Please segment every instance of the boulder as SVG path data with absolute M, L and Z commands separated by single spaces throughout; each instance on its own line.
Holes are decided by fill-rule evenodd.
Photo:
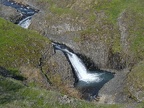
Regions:
M 107 103 L 111 104 L 118 103 L 127 103 L 130 99 L 128 95 L 126 95 L 125 90 L 126 85 L 125 85 L 126 83 L 127 75 L 129 71 L 130 70 L 126 69 L 124 70 L 119 72 L 115 74 L 115 77 L 103 86 L 100 91 L 99 94 L 100 100 L 99 98 L 99 103 Z
M 70 85 L 68 86 L 73 87 L 75 81 L 74 80 L 74 76 L 71 68 L 69 63 L 63 53 L 56 51 L 58 52 L 54 54 L 48 61 L 48 70 L 47 75 L 49 76 L 50 74 L 50 79 L 52 80 L 51 82 L 55 83 L 55 82 L 61 85 L 58 86 L 65 85 Z

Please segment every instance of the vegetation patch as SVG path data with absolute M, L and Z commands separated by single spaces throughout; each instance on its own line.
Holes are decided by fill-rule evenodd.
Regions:
M 41 58 L 43 52 L 47 44 L 47 46 L 48 46 L 50 42 L 48 39 L 41 36 L 35 32 L 28 30 L 26 30 L 22 28 L 4 20 L 0 18 L 0 47 L 1 51 L 0 58 L 0 66 L 8 68 L 16 68 L 19 66 L 23 65 L 27 65 L 38 66 L 39 60 L 39 58 Z
M 10 78 L 7 78 L 0 76 L 0 108 L 17 108 L 15 107 L 24 108 L 101 108 L 99 107 L 106 108 L 118 108 L 122 105 L 107 105 L 97 104 L 80 100 L 74 99 L 73 100 L 73 101 L 69 103 L 68 100 L 66 103 L 62 103 L 62 99 L 63 95 L 58 92 L 54 91 L 48 90 L 32 87 L 28 87 L 24 86 L 21 82 Z
M 133 67 L 131 72 L 128 74 L 127 83 L 127 87 L 126 88 L 129 95 L 135 99 L 139 101 L 144 100 L 143 97 L 142 93 L 143 95 L 144 93 L 144 78 L 143 80 L 144 74 L 144 61 L 143 61 L 139 63 Z

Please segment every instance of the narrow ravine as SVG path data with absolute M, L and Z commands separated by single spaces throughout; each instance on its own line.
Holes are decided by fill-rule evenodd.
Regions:
M 55 50 L 57 50 L 61 51 L 65 54 L 69 61 L 71 66 L 74 70 L 75 75 L 78 80 L 75 84 L 75 87 L 81 91 L 82 93 L 87 94 L 92 97 L 94 98 L 98 96 L 98 93 L 99 91 L 103 86 L 106 83 L 114 77 L 114 74 L 110 72 L 102 71 L 96 69 L 92 71 L 88 70 L 87 68 L 81 59 L 75 53 L 68 49 L 71 49 L 65 45 L 57 43 L 53 43 L 53 46 Z M 17 3 L 13 1 L 8 0 L 4 0 L 2 3 L 3 5 L 10 6 L 16 9 L 21 13 L 22 18 L 17 21 L 17 24 L 22 27 L 24 28 L 28 28 L 31 23 L 31 20 L 34 14 L 38 12 L 40 10 L 36 10 L 32 8 L 29 6 L 25 6 L 21 4 Z M 88 97 L 87 99 L 89 100 Z
M 89 71 L 81 59 L 65 45 L 64 44 L 54 43 L 53 42 L 53 46 L 55 50 L 59 50 L 63 52 L 67 57 L 70 62 L 71 65 L 74 70 L 75 74 L 78 79 L 78 82 L 76 82 L 76 88 L 80 89 L 82 92 L 86 93 L 92 97 L 97 97 L 98 95 L 99 90 L 103 87 L 103 85 L 113 78 L 114 76 L 114 74 L 110 72 L 102 71 L 96 69 L 93 71 Z

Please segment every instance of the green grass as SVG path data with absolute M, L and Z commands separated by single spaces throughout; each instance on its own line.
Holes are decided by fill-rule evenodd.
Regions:
M 50 11 L 55 14 L 61 15 L 64 14 L 69 14 L 73 12 L 68 8 L 61 8 L 55 5 L 53 5 L 50 7 Z
M 15 92 L 18 92 L 18 90 L 24 87 L 21 83 L 15 80 L 11 79 L 7 79 L 1 76 L 0 77 L 0 105 L 7 103 L 8 103 L 17 99 L 18 100 L 20 98 L 18 94 Z
M 47 43 L 47 45 L 49 44 L 49 40 L 48 39 L 41 36 L 37 33 L 29 30 L 26 30 L 22 28 L 4 20 L 0 18 L 0 47 L 1 51 L 0 58 L 0 66 L 9 68 L 18 67 L 18 66 L 26 64 L 27 65 L 37 66 L 39 61 L 39 59 L 41 56 L 42 52 L 46 46 Z
M 129 40 L 131 44 L 130 48 L 132 52 L 133 52 L 135 57 L 138 61 L 144 59 L 144 19 L 143 21 L 144 17 L 144 14 L 140 11 L 142 11 L 144 12 L 144 9 L 141 9 L 143 10 L 139 11 L 133 10 L 133 15 L 129 16 L 131 21 L 132 20 L 133 20 L 133 24 L 130 25 L 129 34 L 131 36 Z
M 94 6 L 96 10 L 103 11 L 105 11 L 108 16 L 111 20 L 112 22 L 116 23 L 117 21 L 117 19 L 121 12 L 125 11 L 125 10 L 130 8 L 136 10 L 138 13 L 139 11 L 143 12 L 144 8 L 143 6 L 144 2 L 143 0 L 114 0 L 110 1 L 106 0 L 100 1 L 102 0 L 98 0 L 98 4 L 97 4 Z
M 118 27 L 117 22 L 118 18 L 122 12 L 124 12 L 126 13 L 126 17 L 123 19 L 127 22 L 125 22 L 128 27 L 129 36 L 128 39 L 129 44 L 131 52 L 132 53 L 134 53 L 134 58 L 140 59 L 144 58 L 144 40 L 143 36 L 144 34 L 143 30 L 144 26 L 144 13 L 144 1 L 142 0 L 114 0 L 110 1 L 106 0 L 100 1 L 102 0 L 98 0 L 97 3 L 95 3 L 91 4 L 90 15 L 88 19 L 87 19 L 90 23 L 86 25 L 89 25 L 87 30 L 86 28 L 86 30 L 82 32 L 82 36 L 84 34 L 88 37 L 85 39 L 91 39 L 93 35 L 98 35 L 98 37 L 102 40 L 104 40 L 103 37 L 104 34 L 107 34 L 108 44 L 108 45 L 111 44 L 112 45 L 112 49 L 114 53 L 117 52 L 122 52 L 120 38 L 120 32 L 118 31 Z M 98 26 L 97 22 L 96 24 L 95 22 L 97 18 L 93 13 L 96 11 L 97 12 L 103 12 L 106 14 L 105 18 L 101 19 L 101 23 L 103 23 L 102 25 L 108 26 L 108 29 L 102 29 L 101 30 L 102 26 Z M 113 27 L 113 31 L 111 31 L 109 27 Z M 96 30 L 97 28 L 98 32 Z M 109 23 L 104 23 L 107 22 Z
M 15 79 L 7 78 L 0 76 L 0 108 L 119 108 L 123 105 L 109 105 L 97 104 L 80 100 L 74 99 L 75 100 L 71 103 L 61 103 L 59 98 L 63 96 L 63 95 L 58 92 L 54 91 L 37 88 L 31 87 L 27 87 L 22 84 L 22 82 L 14 80 Z
M 141 95 L 137 96 L 141 99 L 144 95 L 144 78 L 143 80 L 144 76 L 144 61 L 143 61 L 139 63 L 133 67 L 131 72 L 128 74 L 127 83 L 126 90 L 127 94 L 128 94 L 133 98 L 136 100 L 137 100 L 136 93 L 139 91 L 141 91 Z
M 144 102 L 139 103 L 136 107 L 137 108 L 143 108 L 144 104 Z

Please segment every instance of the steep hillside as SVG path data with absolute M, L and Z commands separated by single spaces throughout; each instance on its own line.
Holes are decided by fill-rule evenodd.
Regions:
M 62 108 L 75 108 L 73 107 L 80 108 L 100 108 L 98 107 L 107 108 L 120 108 L 120 105 L 100 105 L 83 101 L 82 100 L 78 100 L 73 98 L 69 98 L 65 95 L 60 94 L 59 92 L 48 90 L 37 88 L 31 87 L 27 87 L 22 84 L 21 81 L 18 81 L 11 78 L 7 78 L 0 75 L 0 108 L 57 108 L 55 107 Z M 1 70 L 0 72 L 1 74 Z
M 39 65 L 39 59 L 43 56 L 41 55 L 46 52 L 43 51 L 46 49 L 46 46 L 48 50 L 51 50 L 47 47 L 50 47 L 50 41 L 47 39 L 38 35 L 36 32 L 30 32 L 29 30 L 25 30 L 21 28 L 16 26 L 17 25 L 12 24 L 9 22 L 7 22 L 2 19 L 0 19 L 0 32 L 1 36 L 0 43 L 1 53 L 0 57 L 1 61 L 0 60 L 0 65 L 4 67 L 18 67 L 24 65 L 30 65 L 35 66 L 35 67 Z
M 43 35 L 51 39 L 59 42 L 64 43 L 71 47 L 76 51 L 80 53 L 84 54 L 92 59 L 99 68 L 112 69 L 117 69 L 117 70 L 131 67 L 141 59 L 143 54 L 143 40 L 142 36 L 143 34 L 143 17 L 144 19 L 143 10 L 144 10 L 143 5 L 144 4 L 143 0 L 128 0 L 130 1 L 122 0 L 115 0 L 111 1 L 107 0 L 102 1 L 100 0 L 70 0 L 68 1 L 64 0 L 60 1 L 54 0 L 40 0 L 36 1 L 30 0 L 25 1 L 17 0 L 27 4 L 29 4 L 39 9 L 40 11 L 33 19 L 30 29 L 34 29 Z
M 19 0 L 17 1 L 32 5 L 40 10 L 40 11 L 33 19 L 30 29 L 34 29 L 43 35 L 51 39 L 59 42 L 64 43 L 72 48 L 77 52 L 83 54 L 92 59 L 96 66 L 101 69 L 112 70 L 116 71 L 121 72 L 119 79 L 114 80 L 123 80 L 122 84 L 126 82 L 127 74 L 128 76 L 134 75 L 140 72 L 132 72 L 131 73 L 131 68 L 133 70 L 138 63 L 144 59 L 144 40 L 143 36 L 144 20 L 144 13 L 143 15 L 144 9 L 144 0 L 102 0 L 104 1 L 98 0 L 70 0 L 68 1 L 64 0 L 60 1 L 54 0 L 40 0 L 36 1 L 32 0 Z M 124 89 L 122 94 L 126 94 Z M 133 76 L 131 80 L 135 80 Z M 112 86 L 111 89 L 115 89 Z M 134 96 L 129 96 L 132 97 Z
M 103 95 L 102 99 L 104 98 L 103 102 L 108 102 L 110 96 L 112 95 L 113 99 L 112 103 L 119 102 L 129 102 L 129 100 L 134 100 L 142 102 L 144 101 L 143 94 L 144 93 L 143 86 L 143 79 L 144 41 L 144 13 L 144 0 L 67 0 L 60 0 L 62 1 L 54 0 L 15 0 L 24 4 L 28 4 L 35 8 L 40 10 L 33 18 L 29 30 L 24 30 L 4 21 L 1 19 L 0 27 L 1 41 L 0 46 L 2 50 L 0 57 L 0 66 L 8 68 L 17 68 L 21 67 L 23 73 L 25 73 L 25 65 L 31 67 L 31 66 L 37 69 L 42 58 L 44 66 L 41 66 L 45 73 L 50 75 L 49 78 L 57 88 L 64 92 L 62 85 L 73 85 L 74 80 L 71 73 L 72 71 L 65 58 L 60 53 L 53 55 L 53 52 L 51 46 L 46 38 L 40 36 L 33 31 L 32 33 L 30 30 L 35 30 L 40 34 L 50 39 L 58 42 L 63 43 L 72 48 L 75 52 L 80 53 L 91 59 L 99 69 L 110 70 L 116 72 L 116 77 L 110 82 L 103 87 L 101 94 Z M 65 81 L 66 76 L 62 75 L 68 75 L 67 81 Z M 73 78 L 69 81 L 69 78 Z M 77 94 L 71 94 L 76 96 Z M 64 87 L 67 89 L 67 86 Z M 116 92 L 116 88 L 118 89 Z
M 8 71 L 12 71 L 11 76 L 15 77 L 21 75 L 27 79 L 24 82 L 26 85 L 42 87 L 42 88 L 49 89 L 51 84 L 61 91 L 66 93 L 67 94 L 71 94 L 70 91 L 72 92 L 73 91 L 74 93 L 75 89 L 73 87 L 74 80 L 72 71 L 69 65 L 64 56 L 58 57 L 57 54 L 54 54 L 53 48 L 50 41 L 46 38 L 33 31 L 24 29 L 5 20 L 0 18 L 0 47 L 1 51 L 0 58 L 0 67 L 7 69 Z M 66 65 L 62 67 L 64 68 L 60 68 L 61 62 L 57 63 L 57 62 L 62 60 L 66 60 L 62 62 Z M 7 73 L 3 73 L 3 74 L 7 76 Z

